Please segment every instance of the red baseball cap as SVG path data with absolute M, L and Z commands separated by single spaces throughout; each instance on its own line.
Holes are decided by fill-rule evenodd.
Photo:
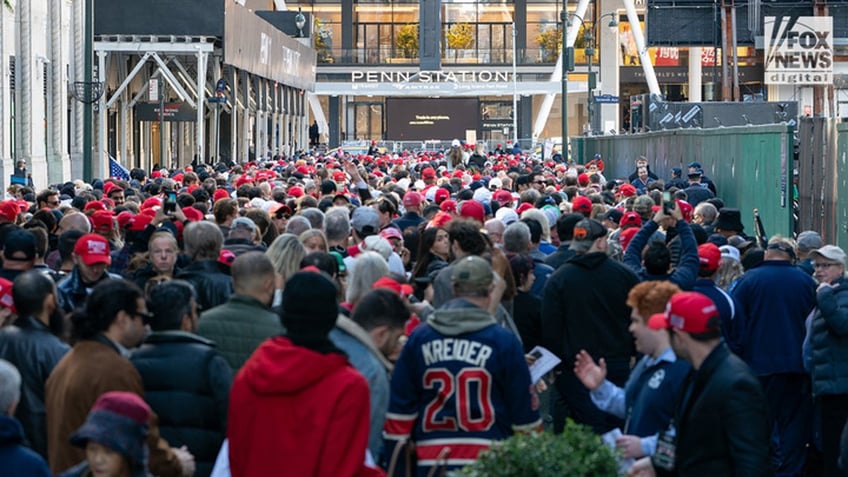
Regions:
M 423 198 L 419 193 L 414 191 L 410 191 L 405 194 L 403 198 L 403 203 L 404 207 L 417 207 L 421 205 Z
M 450 192 L 444 188 L 440 187 L 435 190 L 434 196 L 434 200 L 436 204 L 441 205 L 442 203 L 450 198 Z
M 123 229 L 127 227 L 135 216 L 132 212 L 126 210 L 119 213 L 116 218 L 119 228 Z
M 649 327 L 656 330 L 673 328 L 690 333 L 698 334 L 717 331 L 719 327 L 720 318 L 717 308 L 712 300 L 705 295 L 695 292 L 681 292 L 672 296 L 670 300 L 665 313 L 652 315 L 647 323 Z
M 428 167 L 423 169 L 422 174 L 422 179 L 433 179 L 436 177 L 436 173 L 434 169 L 432 167 Z
M 707 242 L 698 247 L 698 252 L 700 263 L 700 270 L 713 271 L 718 269 L 721 261 L 721 251 L 715 244 Z
M 395 292 L 403 298 L 409 296 L 413 293 L 413 289 L 410 285 L 401 283 L 389 277 L 382 277 L 373 284 L 371 288 L 374 289 L 387 289 Z
M 682 200 L 677 200 L 676 202 L 681 212 L 682 217 L 686 222 L 690 222 L 692 218 L 693 214 L 694 207 L 686 201 Z
M 509 191 L 502 189 L 496 191 L 493 195 L 493 199 L 498 202 L 502 206 L 509 203 L 513 200 L 513 196 Z
M 636 189 L 633 185 L 629 184 L 624 184 L 619 187 L 619 193 L 624 196 L 627 197 L 635 196 L 637 194 L 637 190 Z
M 290 197 L 298 198 L 304 195 L 304 191 L 302 187 L 297 186 L 293 186 L 288 188 L 287 193 Z
M 641 227 L 642 223 L 641 216 L 635 212 L 631 211 L 625 213 L 622 217 L 619 222 L 619 227 L 630 227 L 632 226 L 637 227 Z
M 582 213 L 587 216 L 591 214 L 593 206 L 591 201 L 589 198 L 582 196 L 576 196 L 572 201 L 572 211 Z
M 217 201 L 221 199 L 225 199 L 230 197 L 229 192 L 225 189 L 216 189 L 213 195 L 213 201 Z
M 76 243 L 74 249 L 74 253 L 79 256 L 85 265 L 103 264 L 111 264 L 110 249 L 108 241 L 103 237 L 97 234 L 86 234 L 79 238 Z
M 457 207 L 456 206 L 456 201 L 452 200 L 453 199 L 449 199 L 441 202 L 440 207 L 441 210 L 445 212 L 456 212 Z
M 109 232 L 113 227 L 113 215 L 111 211 L 107 210 L 99 210 L 92 214 L 90 218 L 94 230 L 100 232 Z
M 189 206 L 182 209 L 183 214 L 185 215 L 187 220 L 191 222 L 196 222 L 204 220 L 204 216 L 201 211 L 191 206 Z
M 94 200 L 89 202 L 85 205 L 83 210 L 86 211 L 92 210 L 96 211 L 101 210 L 106 210 L 106 208 L 103 202 L 98 200 Z
M 475 219 L 482 225 L 485 221 L 485 208 L 481 203 L 475 200 L 471 199 L 462 202 L 460 206 L 460 216 L 462 217 Z
M 0 217 L 10 222 L 14 222 L 21 211 L 16 201 L 12 200 L 7 200 L 0 202 Z
M 161 206 L 161 200 L 157 197 L 150 197 L 143 202 L 140 208 L 140 210 L 152 209 L 152 208 L 156 207 Z
M 394 227 L 386 227 L 380 234 L 382 237 L 387 239 L 394 238 L 398 239 L 403 240 L 403 236 L 401 231 Z
M 153 215 L 147 214 L 141 214 L 137 215 L 130 220 L 128 224 L 128 229 L 131 231 L 138 232 L 143 231 L 151 223 L 153 219 Z
M 534 208 L 533 205 L 528 202 L 524 202 L 517 207 L 516 212 L 519 216 L 524 212 L 526 211 Z

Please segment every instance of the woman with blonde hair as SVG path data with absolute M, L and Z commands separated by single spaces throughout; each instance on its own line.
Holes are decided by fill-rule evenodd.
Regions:
M 281 303 L 282 297 L 282 291 L 287 280 L 292 276 L 299 271 L 301 262 L 307 253 L 304 247 L 296 236 L 292 234 L 281 234 L 274 240 L 265 253 L 272 263 L 276 273 L 276 289 L 273 306 L 277 306 Z
M 303 232 L 299 235 L 299 240 L 306 250 L 307 254 L 315 252 L 322 252 L 327 253 L 328 251 L 327 240 L 324 233 L 318 229 L 310 229 Z

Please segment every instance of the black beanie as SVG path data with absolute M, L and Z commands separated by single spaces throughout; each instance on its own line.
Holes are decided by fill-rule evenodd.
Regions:
M 286 283 L 283 292 L 283 299 L 280 314 L 282 324 L 286 330 L 286 335 L 294 344 L 312 349 L 319 352 L 339 352 L 329 340 L 328 335 L 335 325 L 339 311 L 337 301 L 337 288 L 335 284 L 329 277 L 322 273 L 312 272 L 299 272 L 292 276 Z

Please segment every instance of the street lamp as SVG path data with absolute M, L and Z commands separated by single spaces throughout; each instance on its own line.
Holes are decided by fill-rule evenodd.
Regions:
M 297 37 L 300 38 L 304 37 L 303 29 L 306 23 L 306 19 L 302 12 L 302 8 L 298 6 L 298 12 L 295 18 L 295 23 L 298 30 Z
M 596 20 L 591 28 L 586 29 L 585 34 L 585 54 L 587 58 L 588 66 L 587 70 L 588 74 L 587 79 L 587 104 L 589 135 L 593 134 L 595 130 L 593 121 L 595 107 L 594 94 L 594 90 L 596 87 L 596 78 L 592 70 L 592 61 L 595 51 L 595 40 L 598 36 L 597 31 L 597 27 L 604 17 L 611 17 L 608 26 L 613 32 L 618 28 L 617 13 L 611 12 L 600 15 Z
M 568 114 L 567 110 L 568 78 L 568 71 L 574 68 L 570 66 L 571 54 L 571 48 L 567 48 L 567 27 L 569 22 L 568 17 L 567 2 L 564 2 L 561 14 L 562 30 L 562 39 L 561 54 L 562 58 L 561 65 L 561 83 L 562 145 L 563 150 L 561 153 L 564 161 L 567 162 L 569 158 L 568 149 Z

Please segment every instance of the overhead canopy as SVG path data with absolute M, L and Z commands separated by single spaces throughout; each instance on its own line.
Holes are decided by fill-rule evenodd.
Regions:
M 279 30 L 247 8 L 230 0 L 190 0 L 168 1 L 111 0 L 95 2 L 95 36 L 145 36 L 151 42 L 182 41 L 186 38 L 214 37 L 221 40 L 224 53 L 224 63 L 276 82 L 289 86 L 310 91 L 314 89 L 317 58 L 314 49 L 302 44 Z M 140 54 L 145 51 L 143 47 L 144 39 L 140 39 Z
M 249 10 L 234 3 L 227 3 L 225 14 L 224 53 L 224 63 L 237 67 L 271 80 L 301 89 L 312 91 L 315 85 L 317 58 L 315 50 L 288 36 Z

